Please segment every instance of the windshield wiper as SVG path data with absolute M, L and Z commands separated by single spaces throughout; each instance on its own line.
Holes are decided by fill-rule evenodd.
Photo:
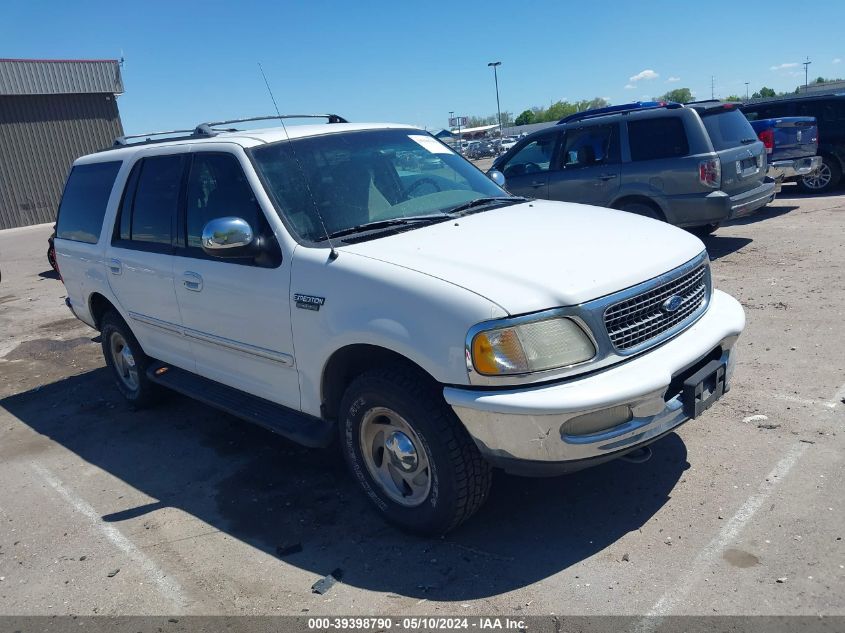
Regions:
M 382 220 L 378 220 L 360 224 L 355 226 L 337 230 L 327 235 L 317 237 L 314 241 L 320 242 L 330 238 L 337 238 L 363 232 L 396 226 L 419 225 L 447 220 L 449 216 L 437 214 L 431 214 L 429 215 L 400 217 Z
M 463 204 L 458 205 L 448 210 L 449 215 L 453 216 L 462 214 L 474 209 L 479 210 L 485 206 L 500 203 L 514 203 L 527 201 L 527 198 L 516 196 L 499 196 L 497 197 L 484 197 L 473 200 Z
M 758 140 L 757 138 L 745 138 L 740 141 L 743 144 L 749 144 L 754 142 Z

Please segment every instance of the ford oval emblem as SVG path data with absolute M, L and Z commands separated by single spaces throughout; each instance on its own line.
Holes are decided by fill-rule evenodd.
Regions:
M 672 313 L 678 310 L 681 306 L 683 302 L 683 297 L 680 295 L 673 295 L 664 301 L 661 305 L 661 310 L 666 313 Z

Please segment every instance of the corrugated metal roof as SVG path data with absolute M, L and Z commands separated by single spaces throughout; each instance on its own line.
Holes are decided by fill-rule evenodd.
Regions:
M 23 95 L 104 93 L 122 94 L 124 89 L 118 60 L 42 60 L 20 59 L 0 59 L 0 96 Z

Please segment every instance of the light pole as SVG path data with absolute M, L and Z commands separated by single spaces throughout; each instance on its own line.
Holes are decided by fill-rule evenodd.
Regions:
M 810 61 L 808 56 L 807 55 L 806 60 L 806 61 L 802 63 L 804 65 L 805 69 L 805 93 L 809 92 L 808 91 L 808 67 L 812 62 Z
M 746 100 L 749 100 L 749 83 L 751 82 L 745 82 L 746 88 Z
M 453 123 L 453 119 L 454 111 L 449 111 L 449 131 L 451 135 L 453 133 L 452 129 Z
M 488 63 L 488 67 L 492 67 L 494 71 L 494 78 L 496 90 L 497 107 L 497 111 L 498 123 L 500 135 L 500 143 L 499 148 L 501 151 L 501 142 L 503 137 L 499 95 L 497 75 L 497 68 L 501 65 L 501 61 L 497 61 Z

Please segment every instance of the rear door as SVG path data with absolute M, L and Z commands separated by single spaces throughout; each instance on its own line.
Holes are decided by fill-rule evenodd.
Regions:
M 181 318 L 175 294 L 173 272 L 173 240 L 177 210 L 182 189 L 186 159 L 184 153 L 164 153 L 145 157 L 135 163 L 126 184 L 114 228 L 114 233 L 106 250 L 105 263 L 110 287 L 142 348 L 150 356 L 189 370 L 193 369 L 188 341 L 181 335 Z
M 548 198 L 553 200 L 568 201 L 599 206 L 609 206 L 620 188 L 620 162 L 619 123 L 613 123 L 566 130 L 561 143 L 561 149 L 557 154 L 554 167 L 549 173 Z
M 514 194 L 534 198 L 548 198 L 548 191 L 549 173 L 557 144 L 560 136 L 560 130 L 553 130 L 526 140 L 502 166 L 501 170 L 506 180 L 506 189 Z
M 734 107 L 709 108 L 699 111 L 703 123 L 721 163 L 721 189 L 732 196 L 754 189 L 762 185 L 767 170 L 765 148 L 743 113 Z

